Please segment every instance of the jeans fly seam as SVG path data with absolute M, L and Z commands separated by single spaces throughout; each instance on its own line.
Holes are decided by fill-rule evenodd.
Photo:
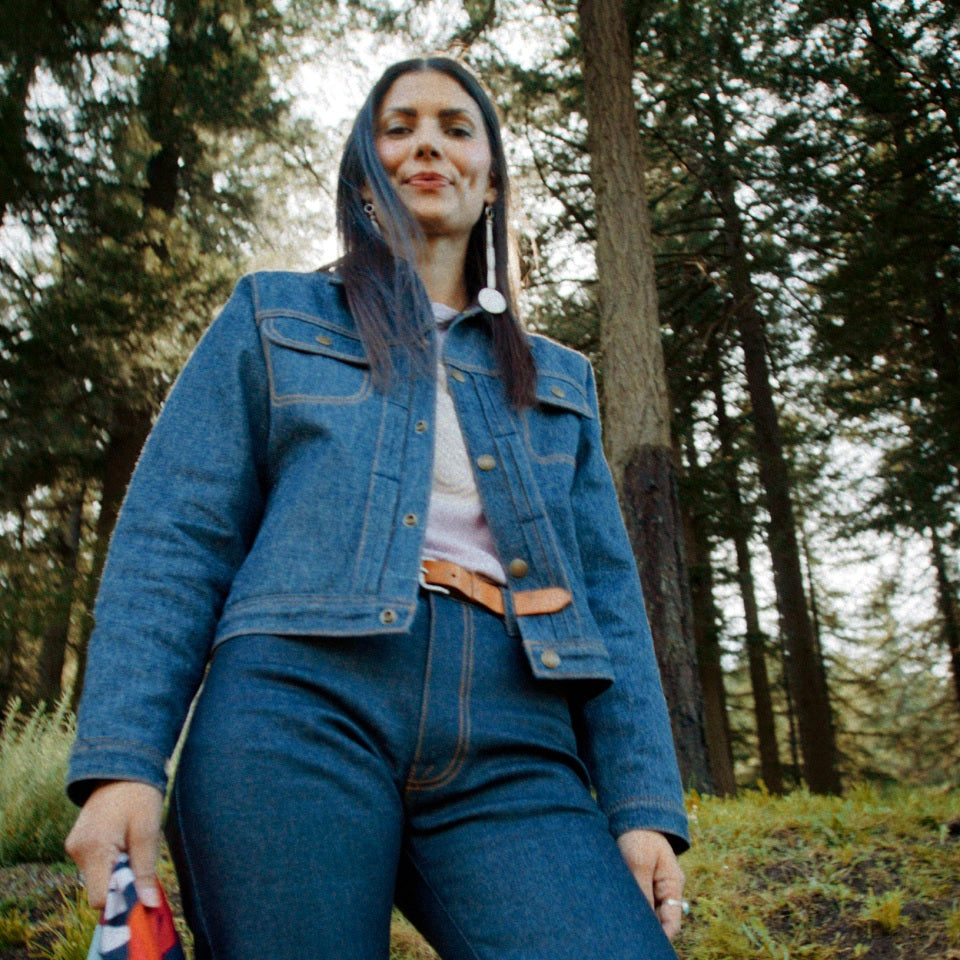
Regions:
M 408 779 L 407 792 L 439 789 L 453 781 L 464 765 L 468 753 L 471 733 L 470 724 L 470 691 L 472 683 L 475 643 L 474 634 L 473 608 L 466 604 L 459 604 L 462 608 L 463 626 L 462 661 L 460 683 L 458 691 L 458 736 L 451 760 L 443 771 L 431 777 L 417 778 L 413 775 Z

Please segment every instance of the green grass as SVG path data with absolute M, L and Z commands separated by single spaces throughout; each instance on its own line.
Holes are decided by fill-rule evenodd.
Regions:
M 688 796 L 694 848 L 682 858 L 692 910 L 675 945 L 683 960 L 960 960 L 960 789 L 858 786 L 841 798 L 818 797 L 799 791 L 781 799 L 756 790 L 732 799 Z M 78 891 L 75 870 L 62 863 L 62 843 L 76 812 L 62 792 L 66 758 L 73 731 L 72 719 L 62 707 L 50 714 L 35 712 L 24 718 L 8 711 L 0 725 L 0 867 L 41 861 L 53 866 L 0 870 L 0 960 L 85 958 L 94 916 Z M 436 956 L 407 922 L 397 914 L 392 925 L 391 960 L 433 960 Z M 175 907 L 178 903 L 172 869 L 166 859 L 159 870 Z
M 64 793 L 64 779 L 69 748 L 74 736 L 74 720 L 62 702 L 50 714 L 38 709 L 24 717 L 18 713 L 18 703 L 9 706 L 0 723 L 0 866 L 26 862 L 55 862 L 63 859 L 63 841 L 77 812 Z
M 815 797 L 801 791 L 780 799 L 757 791 L 729 800 L 692 796 L 688 800 L 692 821 L 694 847 L 681 861 L 688 876 L 687 895 L 694 907 L 677 945 L 682 960 L 842 960 L 860 958 L 868 960 L 960 960 L 960 836 L 948 825 L 960 819 L 960 790 L 895 788 L 879 790 L 864 786 L 851 789 L 844 798 Z
M 60 905 L 46 918 L 37 925 L 38 945 L 30 951 L 30 956 L 45 960 L 86 960 L 90 944 L 97 921 L 98 912 L 88 906 L 85 895 L 78 890 L 70 894 L 62 893 Z
M 27 946 L 31 939 L 33 931 L 27 913 L 15 905 L 0 907 L 0 951 L 10 948 Z

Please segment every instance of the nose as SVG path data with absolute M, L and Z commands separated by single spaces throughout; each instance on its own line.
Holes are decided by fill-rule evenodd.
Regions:
M 434 124 L 424 123 L 418 126 L 417 135 L 416 157 L 420 158 L 435 158 L 441 156 L 439 131 Z

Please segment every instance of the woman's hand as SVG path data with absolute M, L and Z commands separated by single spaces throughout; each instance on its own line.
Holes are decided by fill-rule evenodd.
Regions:
M 675 854 L 666 837 L 659 832 L 648 830 L 631 830 L 617 838 L 617 843 L 628 866 L 649 903 L 656 913 L 667 937 L 672 940 L 680 930 L 683 908 L 682 897 L 685 879 Z
M 156 867 L 159 845 L 163 803 L 163 795 L 157 788 L 140 782 L 116 781 L 103 784 L 90 794 L 65 842 L 66 853 L 77 863 L 92 907 L 100 909 L 104 906 L 111 873 L 120 852 L 128 852 L 139 900 L 147 907 L 159 906 L 160 901 L 156 883 Z

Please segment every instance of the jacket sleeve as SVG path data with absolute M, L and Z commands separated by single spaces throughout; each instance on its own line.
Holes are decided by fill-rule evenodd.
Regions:
M 587 366 L 587 391 L 594 416 L 584 420 L 572 495 L 575 523 L 590 607 L 612 660 L 615 680 L 608 688 L 583 703 L 578 720 L 581 752 L 595 787 L 599 804 L 609 818 L 614 836 L 635 828 L 653 829 L 666 834 L 677 853 L 689 847 L 687 820 L 669 720 L 634 557 L 624 525 L 613 481 L 603 452 L 595 382 L 592 370 Z
M 68 771 L 68 794 L 81 804 L 98 780 L 136 780 L 165 788 L 166 767 L 193 698 L 202 680 L 215 625 L 234 576 L 250 548 L 262 514 L 266 481 L 265 454 L 269 412 L 266 371 L 255 320 L 253 279 L 243 278 L 223 311 L 204 335 L 177 380 L 142 451 L 114 531 L 99 590 L 75 742 Z

